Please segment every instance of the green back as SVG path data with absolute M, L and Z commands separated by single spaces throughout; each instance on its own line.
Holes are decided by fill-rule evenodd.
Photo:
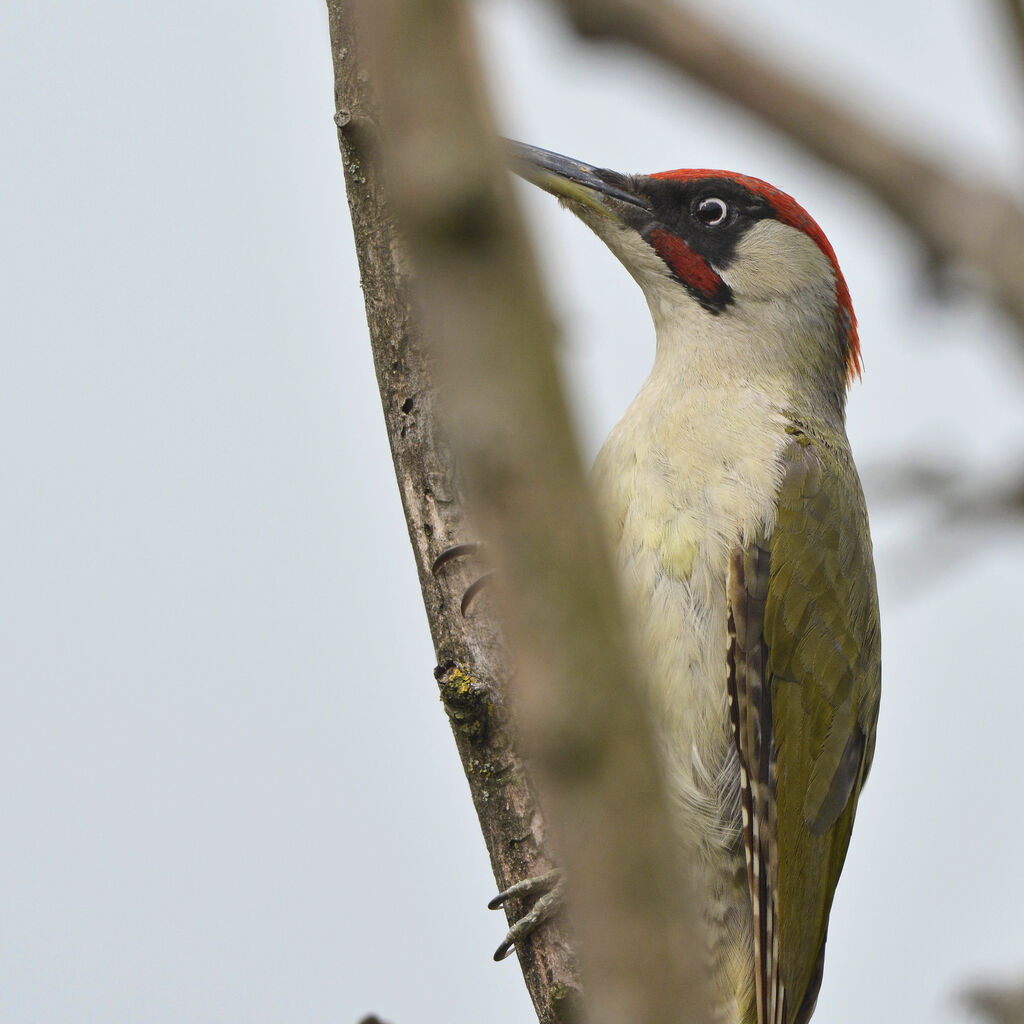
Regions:
M 786 1024 L 807 1020 L 816 999 L 830 908 L 849 842 L 857 800 L 872 758 L 880 691 L 880 637 L 875 575 L 863 493 L 845 438 L 794 423 L 785 456 L 786 471 L 780 492 L 777 524 L 768 542 L 770 562 L 764 625 L 777 783 L 779 973 L 786 992 Z

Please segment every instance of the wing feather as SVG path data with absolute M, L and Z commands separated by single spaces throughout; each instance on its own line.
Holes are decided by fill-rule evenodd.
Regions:
M 829 911 L 849 840 L 857 798 L 870 763 L 880 687 L 880 647 L 874 569 L 861 486 L 846 447 L 795 426 L 784 454 L 778 518 L 772 534 L 735 547 L 730 561 L 728 680 L 731 722 L 740 763 L 744 832 L 754 928 L 755 993 L 758 1024 L 803 1024 L 812 1013 L 820 983 Z

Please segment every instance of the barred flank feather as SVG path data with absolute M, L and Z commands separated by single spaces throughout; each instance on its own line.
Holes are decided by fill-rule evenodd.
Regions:
M 778 861 L 776 787 L 776 757 L 773 738 L 770 685 L 766 675 L 767 653 L 763 630 L 764 610 L 768 587 L 770 555 L 764 548 L 754 545 L 747 548 L 735 547 L 730 558 L 729 601 L 728 693 L 730 716 L 739 759 L 744 841 L 753 920 L 756 1018 L 758 1024 L 785 1024 L 785 995 L 779 968 L 778 899 Z

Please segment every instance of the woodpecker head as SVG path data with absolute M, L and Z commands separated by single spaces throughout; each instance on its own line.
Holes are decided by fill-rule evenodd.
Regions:
M 739 376 L 755 381 L 776 381 L 788 391 L 825 393 L 842 412 L 847 384 L 861 372 L 860 347 L 849 292 L 830 243 L 813 219 L 789 196 L 758 178 L 715 170 L 678 170 L 649 175 L 625 175 L 513 142 L 513 169 L 522 177 L 553 194 L 596 232 L 637 280 L 647 297 L 658 333 L 660 359 L 663 344 L 687 351 L 687 372 Z

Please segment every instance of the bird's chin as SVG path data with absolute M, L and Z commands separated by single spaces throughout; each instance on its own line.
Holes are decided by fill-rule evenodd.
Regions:
M 579 198 L 562 194 L 558 196 L 560 205 L 571 212 L 592 230 L 621 258 L 620 251 L 625 239 L 635 240 L 635 243 L 645 245 L 639 231 L 624 220 L 622 212 L 618 207 L 623 205 L 588 192 L 585 197 Z
M 568 208 L 599 237 L 646 292 L 648 286 L 670 279 L 671 275 L 663 260 L 659 257 L 650 244 L 635 228 L 625 223 L 611 211 L 596 211 L 588 206 L 581 206 L 571 201 L 562 200 L 562 204 Z
M 569 210 L 582 221 L 595 230 L 597 224 L 611 222 L 621 222 L 617 212 L 613 208 L 614 204 L 598 194 L 582 186 L 560 180 L 557 188 L 548 188 L 549 193 L 555 196 L 562 207 Z
M 557 197 L 559 206 L 568 210 L 589 226 L 593 227 L 594 222 L 599 222 L 603 220 L 607 220 L 610 216 L 609 212 L 591 199 L 585 200 L 581 198 L 573 197 L 563 194 L 554 193 Z

